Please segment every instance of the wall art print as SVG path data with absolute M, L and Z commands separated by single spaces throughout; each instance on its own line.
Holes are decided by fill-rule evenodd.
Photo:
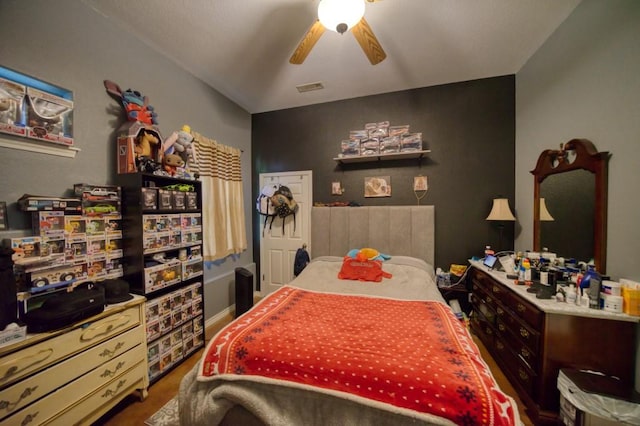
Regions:
M 364 197 L 391 197 L 391 189 L 390 176 L 380 176 L 378 177 L 364 177 Z

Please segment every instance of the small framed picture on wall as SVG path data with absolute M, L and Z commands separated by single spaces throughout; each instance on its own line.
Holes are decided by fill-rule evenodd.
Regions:
M 414 191 L 427 191 L 428 189 L 428 183 L 427 176 L 415 176 L 414 178 L 414 182 L 413 187 Z
M 332 184 L 331 191 L 332 195 L 342 195 L 343 191 L 343 189 L 340 181 L 333 181 Z
M 391 197 L 391 191 L 390 176 L 381 176 L 379 177 L 364 177 L 364 197 Z

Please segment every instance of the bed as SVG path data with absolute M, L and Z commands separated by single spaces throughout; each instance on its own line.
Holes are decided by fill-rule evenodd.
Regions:
M 433 263 L 434 206 L 348 208 L 316 207 L 312 209 L 312 261 L 297 278 L 279 290 L 266 296 L 250 310 L 224 328 L 209 342 L 201 360 L 182 380 L 178 396 L 181 425 L 221 424 L 226 425 L 346 425 L 485 424 L 506 425 L 521 424 L 515 402 L 500 390 L 463 323 L 457 319 L 440 294 L 435 283 Z M 373 262 L 386 274 L 380 282 L 338 279 L 344 270 L 345 256 L 352 248 L 374 247 L 391 258 L 380 262 L 354 260 L 369 268 Z

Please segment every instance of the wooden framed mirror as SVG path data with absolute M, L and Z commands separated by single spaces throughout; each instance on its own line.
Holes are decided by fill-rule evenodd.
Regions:
M 610 156 L 608 152 L 598 152 L 593 143 L 586 139 L 572 139 L 556 150 L 544 150 L 539 157 L 535 169 L 530 172 L 534 175 L 534 231 L 533 240 L 535 252 L 546 248 L 560 256 L 587 262 L 592 258 L 599 273 L 605 273 L 606 269 L 607 200 L 608 178 L 608 161 Z

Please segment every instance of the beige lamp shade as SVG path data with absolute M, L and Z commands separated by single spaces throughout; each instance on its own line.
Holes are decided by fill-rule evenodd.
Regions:
M 549 212 L 546 206 L 545 198 L 540 198 L 539 220 L 542 221 L 554 221 L 554 219 Z
M 497 198 L 493 200 L 493 204 L 492 209 L 486 220 L 495 221 L 515 221 L 516 219 L 511 210 L 509 206 L 508 199 L 504 198 Z

